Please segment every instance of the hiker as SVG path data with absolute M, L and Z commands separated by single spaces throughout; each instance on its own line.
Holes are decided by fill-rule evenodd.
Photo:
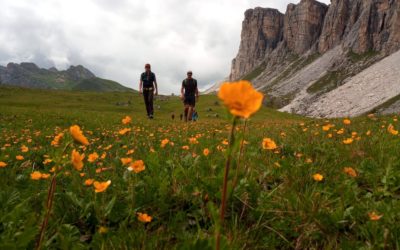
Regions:
M 158 95 L 158 89 L 155 74 L 151 71 L 151 67 L 149 63 L 145 64 L 145 72 L 142 73 L 140 78 L 139 89 L 139 93 L 143 95 L 147 113 L 147 115 L 149 119 L 153 119 L 154 112 L 153 105 L 153 95 Z
M 175 118 L 175 114 L 173 112 L 171 115 L 171 119 L 174 120 Z
M 183 100 L 184 106 L 184 112 L 185 122 L 190 121 L 192 120 L 192 116 L 193 110 L 195 106 L 196 100 L 198 101 L 199 95 L 197 84 L 197 80 L 191 77 L 193 75 L 192 71 L 188 71 L 187 74 L 187 78 L 183 80 L 181 90 L 181 99 Z

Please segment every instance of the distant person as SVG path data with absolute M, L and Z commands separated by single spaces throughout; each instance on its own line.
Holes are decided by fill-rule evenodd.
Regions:
M 193 108 L 195 107 L 196 100 L 197 101 L 198 101 L 199 95 L 197 84 L 197 80 L 191 77 L 193 75 L 192 71 L 188 71 L 187 74 L 187 78 L 183 80 L 181 90 L 181 99 L 183 100 L 184 106 L 184 112 L 185 122 L 193 120 L 192 119 Z
M 183 119 L 183 114 L 181 112 L 180 117 L 181 122 Z
M 171 115 L 171 119 L 174 120 L 175 118 L 175 114 L 173 112 Z
M 149 63 L 145 64 L 145 72 L 142 73 L 140 79 L 139 90 L 140 94 L 143 94 L 145 104 L 148 118 L 153 119 L 154 114 L 153 101 L 153 97 L 154 95 L 158 95 L 158 89 L 155 74 L 151 71 L 151 67 Z

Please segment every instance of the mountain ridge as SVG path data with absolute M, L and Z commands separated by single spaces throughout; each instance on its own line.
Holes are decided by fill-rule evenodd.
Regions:
M 316 112 L 309 109 L 322 96 L 345 84 L 362 72 L 400 49 L 400 5 L 399 0 L 332 0 L 329 6 L 314 0 L 302 0 L 297 4 L 289 4 L 284 15 L 275 9 L 257 7 L 245 11 L 242 25 L 241 40 L 237 56 L 232 60 L 231 71 L 229 77 L 230 81 L 243 79 L 250 80 L 255 87 L 266 94 L 266 104 L 284 111 L 316 117 L 328 117 L 335 114 L 328 112 L 330 105 L 340 101 L 341 96 L 336 96 L 337 100 L 332 99 L 330 103 L 324 103 L 324 107 L 318 107 Z M 371 102 L 372 107 L 364 107 L 371 110 L 385 102 L 390 95 L 383 95 L 378 102 Z M 396 87 L 398 80 L 386 83 L 395 94 L 399 91 Z M 360 114 L 351 110 L 341 115 L 351 116 Z M 368 105 L 368 97 L 372 93 L 366 93 L 362 105 Z M 395 72 L 387 72 L 388 78 L 394 79 Z M 372 81 L 378 86 L 382 80 L 377 78 Z M 211 88 L 216 90 L 216 85 Z
M 103 79 L 98 77 L 82 65 L 73 66 L 72 64 L 67 70 L 59 70 L 54 67 L 47 69 L 38 67 L 35 63 L 29 62 L 23 62 L 19 64 L 10 62 L 6 67 L 0 65 L 0 83 L 9 85 L 29 88 L 48 89 L 70 90 L 83 91 L 96 91 L 100 92 L 119 91 L 132 91 L 132 89 L 126 87 L 114 81 Z

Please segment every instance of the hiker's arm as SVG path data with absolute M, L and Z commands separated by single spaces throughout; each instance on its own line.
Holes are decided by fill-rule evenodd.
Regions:
M 155 79 L 154 81 L 155 95 L 158 95 L 158 89 L 157 82 Z
M 181 91 L 181 99 L 183 99 L 184 93 L 184 88 L 182 84 Z
M 198 101 L 199 98 L 199 93 L 198 88 L 196 83 L 196 87 L 195 94 Z
M 140 79 L 139 86 L 139 93 L 141 94 L 143 91 L 143 87 L 142 89 L 143 85 L 142 79 Z

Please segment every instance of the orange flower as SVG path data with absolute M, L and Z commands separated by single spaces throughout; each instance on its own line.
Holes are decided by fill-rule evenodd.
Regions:
M 16 158 L 16 160 L 20 160 L 18 161 L 24 160 L 24 157 L 21 155 L 17 155 Z
M 99 155 L 95 152 L 91 154 L 88 156 L 88 161 L 92 163 L 96 161 L 99 157 Z
M 336 134 L 340 134 L 339 135 L 344 133 L 344 129 L 342 128 L 336 132 L 338 133 Z
M 161 147 L 163 148 L 169 143 L 169 139 L 163 139 L 161 142 Z
M 138 220 L 144 223 L 148 223 L 151 222 L 152 218 L 152 217 L 145 213 L 142 213 L 138 212 L 137 215 Z
M 8 165 L 4 162 L 0 161 L 0 168 L 3 168 L 7 166 Z
M 102 182 L 94 181 L 93 185 L 95 189 L 96 194 L 97 193 L 106 191 L 106 190 L 111 183 L 111 180 L 106 181 L 108 182 Z
M 399 132 L 396 130 L 395 130 L 393 125 L 391 123 L 388 127 L 388 129 L 387 129 L 389 133 L 391 133 L 393 135 L 398 135 Z
M 276 143 L 271 139 L 269 138 L 264 138 L 262 143 L 263 149 L 272 150 L 276 149 L 277 147 Z
M 343 122 L 343 124 L 348 125 L 352 124 L 351 123 L 351 120 L 349 119 L 344 119 Z
M 83 134 L 83 133 L 78 125 L 74 125 L 70 127 L 70 132 L 74 140 L 79 143 L 86 146 L 90 144 L 89 143 L 87 139 Z
M 85 156 L 84 154 L 80 155 L 79 152 L 74 149 L 72 152 L 71 159 L 71 163 L 72 161 L 73 166 L 77 171 L 81 171 L 84 165 L 83 162 L 83 158 L 84 160 Z
M 50 174 L 42 173 L 41 176 L 42 179 L 48 179 L 50 176 Z
M 95 179 L 86 179 L 84 183 L 84 185 L 89 186 L 91 186 L 93 184 L 94 180 Z
M 145 166 L 143 161 L 141 160 L 137 160 L 133 162 L 128 168 L 129 171 L 135 171 L 133 172 L 137 173 L 141 172 L 145 170 Z
M 122 163 L 122 165 L 126 165 L 132 162 L 133 161 L 132 158 L 122 158 L 120 159 Z
M 197 138 L 193 137 L 191 138 L 189 138 L 189 143 L 192 144 L 198 144 L 199 142 L 198 143 Z
M 368 215 L 371 221 L 375 221 L 380 220 L 383 215 L 378 215 L 375 211 L 371 211 L 373 212 L 368 213 Z
M 185 150 L 189 150 L 189 146 L 185 145 L 181 147 L 183 148 L 181 149 Z
M 43 177 L 42 176 L 41 172 L 37 171 L 35 171 L 30 174 L 32 180 L 39 180 Z
M 52 146 L 58 146 L 60 142 L 64 135 L 64 133 L 59 133 L 61 134 L 56 135 L 51 143 Z
M 322 181 L 324 177 L 322 177 L 324 176 L 318 173 L 317 173 L 313 175 L 313 179 L 318 182 Z
M 203 151 L 203 155 L 206 156 L 208 156 L 210 152 L 208 148 L 205 148 Z
M 130 123 L 132 119 L 131 118 L 130 116 L 126 116 L 126 117 L 122 119 L 122 124 L 126 125 Z
M 218 97 L 222 100 L 229 110 L 231 114 L 241 117 L 245 118 L 249 118 L 251 115 L 259 110 L 261 106 L 263 98 L 263 94 L 255 90 L 250 82 L 244 80 L 236 82 L 225 82 L 220 88 L 218 93 Z
M 353 139 L 352 138 L 348 138 L 344 140 L 343 139 L 343 143 L 347 145 L 352 143 L 353 141 Z
M 357 177 L 357 173 L 353 168 L 349 167 L 345 167 L 343 170 L 343 172 L 347 174 L 352 177 Z
M 132 149 L 130 150 L 128 150 L 126 154 L 126 155 L 130 155 L 134 153 L 134 150 Z
M 52 162 L 52 160 L 50 159 L 45 159 L 43 162 L 44 165 L 46 165 Z
M 124 135 L 132 130 L 129 128 L 125 128 L 118 131 L 120 132 L 117 132 L 121 135 Z
M 24 145 L 22 145 L 21 148 L 21 152 L 23 152 L 24 153 L 29 151 L 29 148 Z

